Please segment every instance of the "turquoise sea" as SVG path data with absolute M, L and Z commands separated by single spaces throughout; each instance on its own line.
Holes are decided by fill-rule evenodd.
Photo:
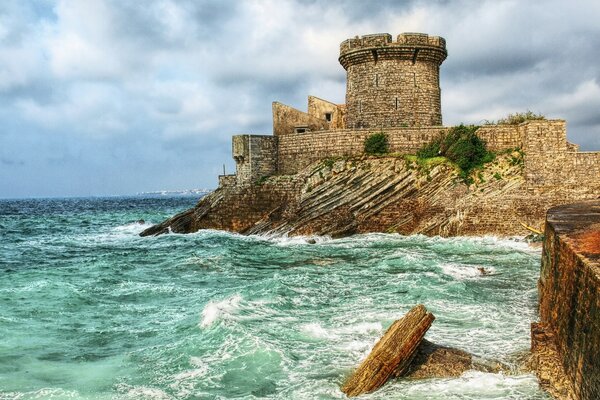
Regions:
M 448 239 L 386 234 L 359 235 L 343 239 L 316 238 L 316 244 L 308 244 L 306 238 L 250 237 L 215 231 L 144 238 L 137 236 L 141 230 L 197 203 L 194 197 L 117 197 L 78 199 L 0 200 L 0 399 L 254 399 L 345 399 L 339 388 L 345 377 L 358 365 L 387 327 L 413 306 L 423 302 L 437 317 L 426 337 L 435 343 L 458 347 L 487 360 L 499 360 L 511 366 L 529 346 L 529 324 L 536 319 L 536 284 L 541 253 L 521 241 L 489 237 Z M 546 399 L 533 375 L 469 372 L 458 378 L 415 381 L 395 380 L 364 399 Z M 494 274 L 482 277 L 476 268 L 483 266 Z

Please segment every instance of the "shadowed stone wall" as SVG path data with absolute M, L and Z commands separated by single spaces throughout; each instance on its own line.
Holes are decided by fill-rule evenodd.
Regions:
M 600 201 L 591 201 L 556 207 L 548 210 L 541 270 L 538 287 L 540 302 L 540 322 L 532 326 L 532 348 L 538 363 L 538 374 L 543 384 L 550 385 L 550 391 L 562 398 L 589 400 L 600 399 Z M 549 366 L 545 368 L 539 368 L 539 364 Z M 551 369 L 561 370 L 559 375 Z M 549 362 L 548 358 L 555 358 Z

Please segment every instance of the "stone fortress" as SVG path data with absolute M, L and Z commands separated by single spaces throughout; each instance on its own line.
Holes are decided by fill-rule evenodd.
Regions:
M 196 206 L 142 232 L 143 237 L 171 232 L 188 233 L 204 229 L 217 229 L 249 234 L 346 236 L 357 233 L 386 232 L 448 236 L 467 235 L 523 235 L 545 223 L 545 239 L 539 288 L 541 321 L 532 326 L 532 367 L 536 370 L 541 384 L 558 399 L 591 400 L 600 397 L 600 336 L 600 201 L 552 208 L 566 203 L 600 198 L 600 152 L 578 152 L 578 146 L 567 141 L 565 120 L 530 120 L 517 125 L 482 125 L 475 133 L 487 143 L 488 149 L 497 152 L 496 159 L 477 171 L 472 183 L 459 179 L 455 166 L 447 162 L 423 166 L 409 156 L 450 128 L 443 127 L 440 100 L 439 69 L 447 55 L 444 38 L 406 32 L 393 40 L 389 34 L 368 35 L 347 40 L 341 44 L 339 61 L 347 72 L 346 104 L 340 105 L 310 96 L 307 113 L 276 102 L 273 106 L 273 135 L 238 135 L 233 137 L 233 156 L 236 162 L 236 174 L 219 176 L 219 188 L 202 198 Z M 391 155 L 369 156 L 364 154 L 364 141 L 369 135 L 381 132 L 387 134 Z
M 236 175 L 219 176 L 219 186 L 249 186 L 268 176 L 295 174 L 312 163 L 330 157 L 357 156 L 363 153 L 364 140 L 373 133 L 384 132 L 388 137 L 391 153 L 415 154 L 417 150 L 449 128 L 442 126 L 441 97 L 439 70 L 447 55 L 445 39 L 418 33 L 402 33 L 394 40 L 390 34 L 375 34 L 349 39 L 341 43 L 339 61 L 347 72 L 346 104 L 337 104 L 312 96 L 308 96 L 308 110 L 304 112 L 277 102 L 273 102 L 273 135 L 237 135 L 233 137 L 233 157 L 236 162 Z M 598 197 L 600 184 L 600 152 L 578 152 L 578 146 L 567 141 L 565 120 L 539 120 L 525 122 L 520 125 L 483 125 L 477 132 L 492 152 L 520 148 L 525 153 L 524 170 L 528 191 L 532 194 L 559 191 L 565 200 Z

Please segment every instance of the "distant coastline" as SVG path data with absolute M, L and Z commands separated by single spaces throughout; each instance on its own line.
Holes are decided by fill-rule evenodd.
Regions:
M 139 192 L 134 195 L 138 196 L 175 196 L 198 195 L 204 195 L 210 193 L 215 189 L 201 188 L 199 189 L 172 190 L 165 190 L 145 192 Z

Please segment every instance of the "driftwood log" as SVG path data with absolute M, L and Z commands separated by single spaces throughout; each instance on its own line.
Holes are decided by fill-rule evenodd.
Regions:
M 392 324 L 381 339 L 377 342 L 371 352 L 344 384 L 341 389 L 347 396 L 356 396 L 374 391 L 380 387 L 392 376 L 401 376 L 407 371 L 424 336 L 435 318 L 423 305 L 417 305 L 403 317 Z

